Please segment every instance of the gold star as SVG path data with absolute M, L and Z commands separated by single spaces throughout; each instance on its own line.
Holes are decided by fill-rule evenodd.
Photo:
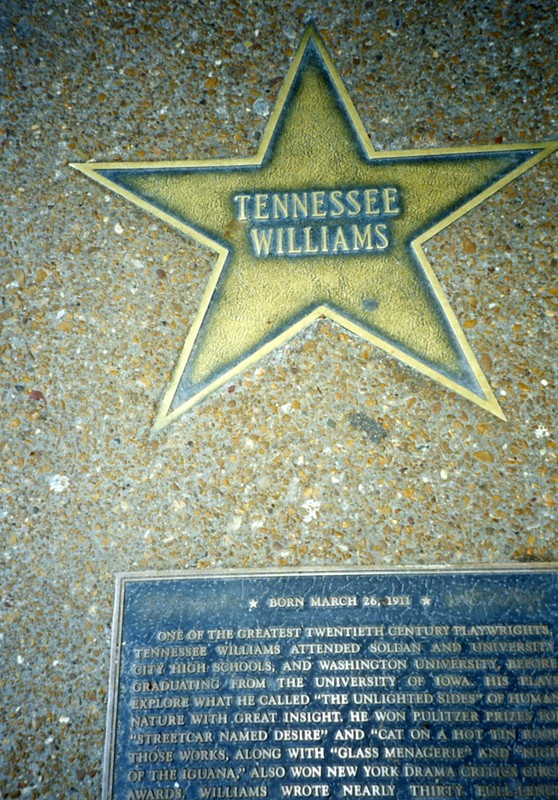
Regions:
M 316 30 L 308 27 L 286 79 L 257 155 L 253 158 L 149 163 L 92 163 L 72 165 L 94 179 L 214 250 L 219 257 L 152 429 L 155 433 L 318 318 L 324 315 L 500 418 L 505 418 L 424 253 L 423 243 L 557 149 L 558 142 L 445 149 L 376 152 Z

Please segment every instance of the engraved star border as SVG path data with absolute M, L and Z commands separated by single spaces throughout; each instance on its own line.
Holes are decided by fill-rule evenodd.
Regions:
M 358 114 L 313 23 L 306 30 L 283 85 L 256 156 L 244 159 L 218 159 L 199 161 L 71 164 L 76 169 L 217 252 L 217 261 L 153 426 L 153 435 L 320 317 L 326 317 L 502 419 L 506 419 L 422 249 L 425 242 L 557 149 L 558 142 L 375 152 Z M 321 224 L 306 234 L 298 220 L 292 220 L 289 252 L 256 252 L 254 244 L 261 240 L 268 200 L 313 194 Z M 388 210 L 369 203 L 388 191 Z M 246 204 L 257 202 L 258 220 L 248 219 Z M 376 194 L 368 195 L 368 219 L 362 216 L 365 188 Z M 277 235 L 277 228 L 268 228 L 267 236 Z M 379 229 L 369 227 L 373 215 Z M 335 219 L 343 202 L 342 220 Z

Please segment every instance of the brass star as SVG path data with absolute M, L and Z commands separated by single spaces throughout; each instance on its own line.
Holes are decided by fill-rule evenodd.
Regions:
M 503 414 L 424 253 L 425 242 L 557 149 L 557 142 L 376 153 L 322 41 L 312 25 L 306 30 L 255 158 L 200 161 L 74 164 L 77 169 L 214 250 L 219 257 L 152 429 L 157 432 L 321 316 L 325 316 L 502 419 Z

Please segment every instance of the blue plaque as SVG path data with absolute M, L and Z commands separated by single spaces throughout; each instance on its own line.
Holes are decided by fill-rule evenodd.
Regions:
M 520 567 L 448 569 L 422 568 L 377 570 L 156 573 L 121 575 L 117 581 L 103 800 L 209 800 L 225 798 L 409 798 L 558 798 L 558 564 Z

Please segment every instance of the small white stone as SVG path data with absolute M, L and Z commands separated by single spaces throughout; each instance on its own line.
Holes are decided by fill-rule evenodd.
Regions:
M 60 493 L 64 491 L 68 488 L 70 482 L 68 477 L 65 475 L 55 474 L 49 478 L 49 486 L 50 490 L 56 493 Z
M 234 515 L 231 520 L 227 527 L 229 532 L 233 533 L 239 530 L 241 526 L 242 522 L 242 515 Z
M 549 437 L 550 434 L 548 429 L 543 425 L 539 424 L 535 430 L 534 433 L 536 438 L 539 439 Z
M 301 507 L 307 511 L 307 515 L 303 519 L 304 522 L 309 522 L 317 518 L 317 513 L 320 507 L 320 502 L 313 499 L 310 499 L 303 503 Z
M 260 116 L 265 117 L 269 116 L 270 110 L 270 105 L 268 101 L 262 98 L 258 98 L 253 104 L 253 108 L 254 112 Z
M 124 230 L 122 226 L 118 223 L 116 223 L 114 227 L 114 232 L 117 234 L 122 234 Z

